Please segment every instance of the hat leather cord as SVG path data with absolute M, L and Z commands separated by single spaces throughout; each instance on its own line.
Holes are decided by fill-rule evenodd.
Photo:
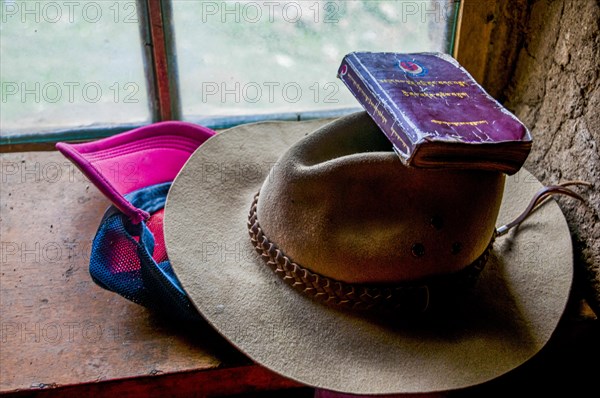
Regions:
M 486 263 L 496 237 L 502 236 L 521 223 L 548 200 L 553 195 L 562 194 L 584 201 L 582 197 L 567 187 L 574 185 L 592 186 L 585 181 L 568 181 L 557 185 L 545 186 L 536 193 L 525 210 L 511 222 L 496 229 L 484 252 L 471 264 L 459 271 L 451 274 L 391 285 L 375 284 L 371 285 L 346 283 L 313 272 L 294 262 L 263 233 L 257 217 L 257 204 L 260 192 L 256 194 L 252 203 L 247 224 L 252 244 L 265 262 L 283 281 L 298 291 L 328 305 L 356 310 L 378 310 L 397 313 L 421 313 L 429 309 L 433 295 L 440 302 L 446 301 L 473 285 Z
M 570 189 L 566 188 L 567 186 L 580 185 L 591 187 L 590 183 L 583 181 L 567 181 L 556 185 L 545 186 L 536 193 L 525 210 L 511 222 L 496 229 L 496 236 L 503 236 L 511 229 L 519 225 L 534 212 L 550 199 L 551 195 L 560 194 L 572 197 L 581 201 L 585 200 L 578 194 Z

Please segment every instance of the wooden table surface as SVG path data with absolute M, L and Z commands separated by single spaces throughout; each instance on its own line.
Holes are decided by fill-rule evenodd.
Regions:
M 286 397 L 294 391 L 304 391 L 304 396 L 310 396 L 300 385 L 254 364 L 231 346 L 206 324 L 190 327 L 172 323 L 153 315 L 145 309 L 95 285 L 89 276 L 88 265 L 91 242 L 103 213 L 109 204 L 99 191 L 69 162 L 57 152 L 1 153 L 0 227 L 0 393 L 21 395 L 140 396 L 160 392 L 160 396 L 221 396 L 266 391 L 286 390 Z M 592 338 L 598 331 L 598 322 L 579 298 L 575 296 L 561 324 L 561 328 L 540 360 L 508 377 L 503 385 L 510 386 L 511 381 L 524 379 L 548 385 L 552 360 L 562 364 L 564 377 L 586 378 L 587 367 L 579 364 L 579 359 L 594 359 L 598 371 L 600 337 Z M 497 392 L 500 385 L 492 383 L 490 388 Z
M 182 383 L 180 394 L 185 395 L 185 384 L 201 395 L 217 390 L 233 393 L 294 387 L 298 385 L 255 365 L 234 349 L 206 324 L 192 327 L 175 324 L 155 316 L 147 310 L 97 286 L 90 278 L 88 266 L 91 243 L 101 218 L 109 203 L 97 189 L 71 164 L 57 152 L 31 152 L 0 155 L 2 178 L 0 194 L 0 275 L 0 392 L 43 390 L 91 383 L 88 390 L 105 381 L 181 374 L 174 378 L 163 378 L 167 384 L 183 379 L 193 383 Z M 135 383 L 129 389 L 134 389 L 145 383 Z M 109 388 L 103 384 L 103 390 L 109 395 Z M 117 383 L 122 392 L 124 383 Z

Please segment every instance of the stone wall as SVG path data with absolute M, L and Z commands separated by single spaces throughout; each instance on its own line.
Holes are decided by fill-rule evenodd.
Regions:
M 592 308 L 600 316 L 600 111 L 600 37 L 599 32 L 600 2 L 596 0 L 530 0 L 526 7 L 526 18 L 518 48 L 518 53 L 514 65 L 514 71 L 501 95 L 507 108 L 511 109 L 531 130 L 534 137 L 534 146 L 525 167 L 546 184 L 578 179 L 593 183 L 593 188 L 584 190 L 578 189 L 589 201 L 583 204 L 569 198 L 558 198 L 559 203 L 567 218 L 573 237 L 576 267 L 576 283 L 582 287 Z

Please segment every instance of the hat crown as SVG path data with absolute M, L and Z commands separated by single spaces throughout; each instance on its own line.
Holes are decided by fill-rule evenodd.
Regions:
M 471 170 L 420 169 L 404 166 L 381 131 L 366 113 L 362 112 L 331 123 L 293 145 L 277 162 L 262 186 L 257 207 L 257 216 L 264 234 L 293 261 L 318 274 L 347 283 L 392 283 L 408 281 L 459 271 L 473 262 L 484 252 L 492 237 L 502 198 L 504 175 L 498 172 Z

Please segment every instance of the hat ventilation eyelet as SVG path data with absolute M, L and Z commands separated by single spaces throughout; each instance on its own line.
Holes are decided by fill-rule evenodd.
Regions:
M 413 256 L 418 257 L 422 257 L 425 253 L 425 248 L 423 244 L 421 243 L 414 243 L 411 248 L 411 252 Z
M 433 228 L 437 230 L 441 230 L 443 228 L 444 222 L 443 218 L 442 217 L 438 215 L 434 215 L 430 220 L 430 224 Z

